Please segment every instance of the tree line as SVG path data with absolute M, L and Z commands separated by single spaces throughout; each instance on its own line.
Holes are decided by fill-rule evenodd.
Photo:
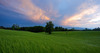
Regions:
M 41 26 L 37 26 L 29 27 L 20 27 L 19 25 L 15 24 L 12 25 L 12 27 L 8 27 L 8 28 L 1 26 L 0 25 L 0 29 L 4 29 L 15 30 L 25 31 L 36 32 L 45 32 L 49 34 L 51 34 L 54 29 L 54 23 L 53 25 L 52 21 L 48 21 L 50 22 L 47 22 L 45 27 Z
M 53 21 L 48 21 L 50 22 L 47 22 L 45 27 L 41 26 L 37 26 L 29 27 L 19 27 L 19 25 L 15 24 L 11 25 L 13 26 L 8 28 L 1 26 L 0 27 L 1 29 L 5 29 L 16 30 L 24 31 L 37 32 L 45 32 L 49 34 L 51 34 L 53 30 L 54 31 L 100 31 L 100 30 L 99 26 L 98 28 L 91 29 L 93 30 L 86 28 L 83 30 L 75 30 L 74 28 L 70 29 L 65 28 L 57 26 L 55 28 L 53 23 L 51 22 Z

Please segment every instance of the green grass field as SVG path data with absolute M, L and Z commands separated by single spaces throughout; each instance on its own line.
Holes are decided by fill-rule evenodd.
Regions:
M 43 33 L 35 33 L 24 31 L 18 31 L 6 30 L 0 29 L 0 53 L 100 53 L 100 31 L 77 31 L 61 32 L 52 32 L 54 33 L 50 35 Z

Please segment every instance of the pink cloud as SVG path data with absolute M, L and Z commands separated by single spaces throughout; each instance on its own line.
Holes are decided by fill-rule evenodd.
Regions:
M 89 23 L 89 19 L 90 21 L 92 19 L 94 14 L 98 12 L 99 5 L 93 5 L 95 4 L 91 5 L 93 4 L 84 3 L 78 7 L 78 13 L 77 13 L 70 17 L 68 17 L 65 15 L 63 20 L 61 21 L 61 25 L 66 26 L 70 26 L 83 27 L 84 25 L 84 28 L 87 24 L 87 26 L 92 23 Z M 87 18 L 85 17 L 88 16 Z M 89 17 L 92 16 L 91 18 Z M 93 25 L 94 24 L 92 24 L 92 25 Z
M 31 0 L 19 0 L 15 1 L 17 0 L 11 0 L 7 1 L 3 0 L 5 1 L 0 2 L 1 4 L 9 8 L 9 10 L 11 10 L 24 15 L 28 17 L 26 18 L 29 19 L 33 21 L 43 21 L 50 20 L 50 17 L 46 16 L 45 14 L 46 12 L 37 6 L 33 3 L 32 2 Z

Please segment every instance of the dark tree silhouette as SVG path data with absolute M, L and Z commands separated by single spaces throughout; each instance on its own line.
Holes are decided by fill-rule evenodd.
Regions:
M 55 27 L 55 31 L 67 31 L 67 28 L 59 27 Z
M 75 31 L 75 29 L 73 28 L 71 29 L 68 30 L 70 31 Z
M 20 30 L 33 32 L 44 32 L 45 30 L 46 29 L 42 26 L 36 26 L 32 27 L 21 27 Z
M 6 27 L 0 26 L 0 29 L 4 29 Z
M 14 24 L 12 26 L 12 30 L 19 30 L 20 27 L 18 26 L 20 25 Z
M 99 26 L 98 28 L 94 28 L 93 31 L 100 31 L 100 30 Z
M 46 23 L 45 30 L 46 33 L 51 34 L 51 33 L 53 30 L 54 23 L 53 25 L 52 21 L 50 21 Z

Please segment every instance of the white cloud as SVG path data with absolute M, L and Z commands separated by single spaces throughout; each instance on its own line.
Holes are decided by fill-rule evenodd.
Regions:
M 97 13 L 100 13 L 100 11 L 98 9 L 100 9 L 100 6 L 92 3 L 83 3 L 82 5 L 79 6 L 77 11 L 79 12 L 70 17 L 66 17 L 66 14 L 64 18 L 64 20 L 62 20 L 61 25 L 63 25 L 63 26 L 75 26 L 75 27 L 92 27 L 94 25 L 98 26 L 97 24 L 99 24 L 100 23 L 100 16 L 99 16 L 100 14 Z M 97 14 L 99 15 L 97 16 Z M 96 22 L 97 20 L 98 22 Z M 96 22 L 96 23 L 95 23 Z

